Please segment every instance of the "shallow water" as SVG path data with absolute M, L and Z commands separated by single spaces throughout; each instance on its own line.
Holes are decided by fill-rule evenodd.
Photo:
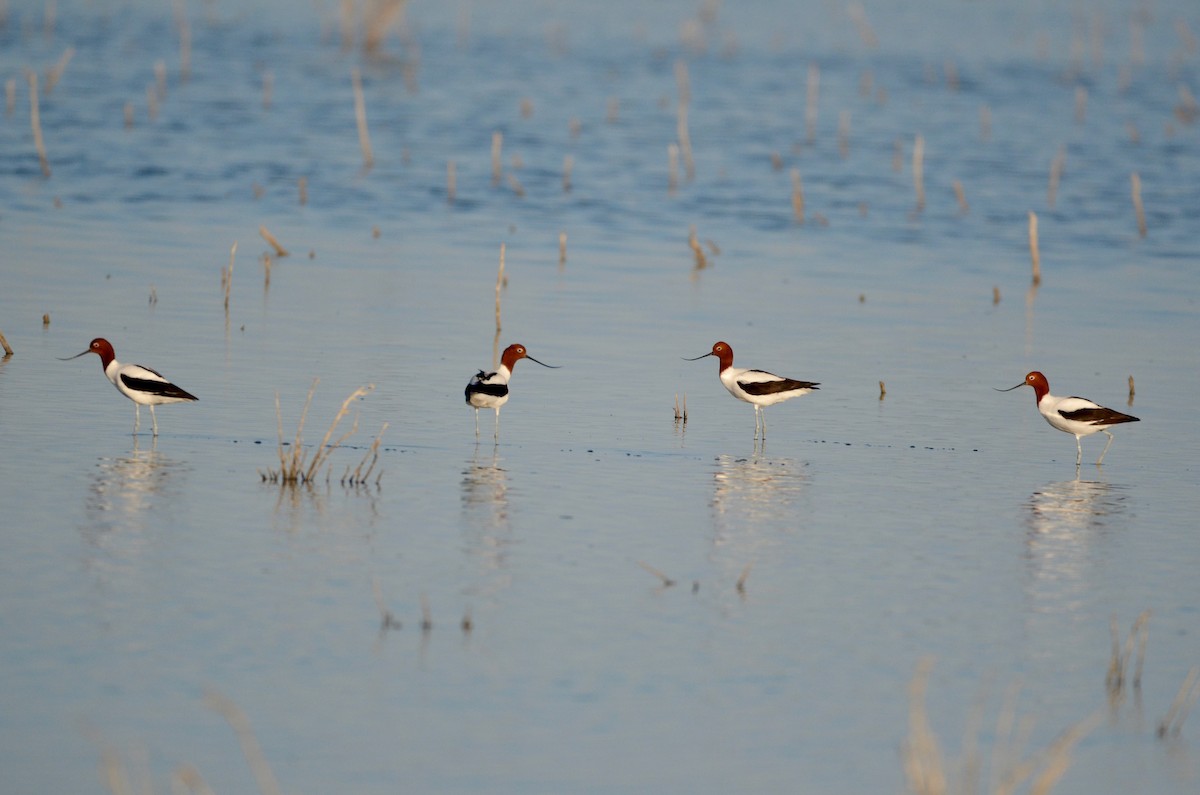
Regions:
M 1200 776 L 1193 725 L 1162 741 L 1154 730 L 1199 654 L 1196 448 L 1190 401 L 1198 386 L 1197 129 L 1174 112 L 1200 84 L 1186 34 L 1200 29 L 1190 3 L 1110 4 L 1074 12 L 1056 5 L 926 3 L 865 10 L 879 45 L 867 47 L 845 7 L 819 3 L 721 7 L 700 48 L 680 42 L 698 24 L 695 4 L 415 4 L 379 59 L 340 48 L 336 10 L 263 2 L 244 13 L 212 3 L 191 9 L 192 73 L 182 81 L 172 13 L 156 4 L 61 3 L 48 36 L 40 5 L 12 4 L 0 35 L 0 72 L 18 78 L 14 110 L 0 118 L 0 327 L 17 353 L 0 364 L 4 548 L 0 560 L 0 763 L 7 792 L 105 791 L 102 758 L 159 792 L 188 764 L 217 792 L 257 789 L 233 728 L 205 700 L 211 690 L 235 700 L 284 791 L 902 791 L 910 682 L 921 659 L 935 660 L 926 698 L 952 776 L 978 699 L 986 792 L 1007 689 L 1016 684 L 1032 751 L 1099 710 L 1055 792 L 1193 792 Z M 313 379 L 319 378 L 302 437 L 311 450 L 352 390 L 373 383 L 329 478 L 310 489 L 263 484 L 260 472 L 277 465 L 275 395 L 291 440 Z M 161 407 L 159 438 L 132 435 L 130 404 L 105 384 L 91 357 L 63 363 L 97 335 L 201 397 L 195 405 Z M 1097 469 L 1103 437 L 1084 439 L 1084 466 L 1076 473 L 1071 438 L 1046 426 L 1026 389 L 997 395 L 1033 368 L 1048 374 L 1054 392 L 1082 394 L 1135 415 Z M 517 340 L 557 371 L 519 363 L 497 445 L 485 411 L 478 442 L 461 390 L 473 371 L 492 366 L 496 266 L 502 242 L 507 249 L 500 346 Z M 820 391 L 767 409 L 768 441 L 754 443 L 752 409 L 729 398 L 704 354 L 718 338 L 734 346 L 738 362 L 821 383 Z M 1124 636 L 1142 610 L 1152 610 L 1141 687 L 1109 700 L 1110 619 Z M 39 103 L 52 176 L 43 179 L 33 147 L 23 66 L 45 72 L 69 45 L 77 49 L 59 84 Z M 667 145 L 676 139 L 678 60 L 687 63 L 695 178 L 668 192 Z M 363 174 L 349 79 L 361 67 L 375 166 Z M 340 485 L 383 426 L 378 484 Z M 1027 211 L 1039 213 L 1043 284 L 1030 293 Z M 526 193 L 490 181 L 492 131 L 504 131 L 503 163 Z M 916 213 L 911 158 L 916 134 L 924 136 L 926 207 Z M 1129 172 L 1141 175 L 1149 235 L 1139 238 L 1130 202 Z M 261 223 L 293 252 L 264 274 Z M 804 128 L 809 65 L 821 70 L 814 138 Z M 156 120 L 145 104 L 158 58 L 169 75 Z M 807 223 L 793 221 L 790 168 L 802 173 Z M 1060 146 L 1067 164 L 1052 208 L 1046 178 Z M 228 313 L 218 275 L 238 241 Z M 693 224 L 709 261 L 698 271 L 686 239 Z M 457 164 L 456 200 L 445 194 L 448 159 Z M 841 112 L 849 113 L 848 149 L 838 151 Z M 570 192 L 562 191 L 562 162 L 574 157 Z M 1086 114 L 1076 119 L 1076 87 L 1087 87 Z M 953 182 L 961 179 L 970 207 L 960 213 Z M 686 395 L 687 424 L 672 418 Z

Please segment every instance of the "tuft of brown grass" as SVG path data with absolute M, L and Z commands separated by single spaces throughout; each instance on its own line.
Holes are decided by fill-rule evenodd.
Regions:
M 205 695 L 205 701 L 208 706 L 219 714 L 230 724 L 237 736 L 247 762 L 253 773 L 260 792 L 264 795 L 282 795 L 282 791 L 245 714 L 232 699 L 213 689 L 208 689 Z
M 968 721 L 963 740 L 964 757 L 959 766 L 961 773 L 952 779 L 936 735 L 931 728 L 925 706 L 928 679 L 933 666 L 932 658 L 919 661 L 910 686 L 909 735 L 903 747 L 903 762 L 909 792 L 918 795 L 943 795 L 986 791 L 994 795 L 1011 795 L 1028 782 L 1029 795 L 1045 795 L 1053 789 L 1071 764 L 1071 753 L 1078 742 L 1102 723 L 1102 712 L 1098 711 L 1069 727 L 1043 748 L 1028 754 L 1023 753 L 1033 722 L 1027 719 L 1017 720 L 1015 703 L 1018 687 L 1010 688 L 997 720 L 990 774 L 990 786 L 984 791 L 980 785 L 982 766 L 978 743 L 979 725 L 982 721 L 983 699 L 979 699 Z
M 314 393 L 319 380 L 315 378 L 307 396 L 290 449 L 285 445 L 279 396 L 276 392 L 276 405 L 279 445 L 279 468 L 259 472 L 263 481 L 285 485 L 312 484 L 322 468 L 328 465 L 330 456 L 345 440 L 357 432 L 357 416 L 349 430 L 331 443 L 331 439 L 338 426 L 350 411 L 350 406 L 356 399 L 363 398 L 375 388 L 373 384 L 358 388 L 347 397 L 326 432 L 320 444 L 310 452 L 302 443 L 302 433 Z M 372 452 L 377 453 L 378 447 L 374 444 Z
M 1120 640 L 1115 614 L 1111 619 L 1110 627 L 1112 639 L 1112 650 L 1109 667 L 1106 676 L 1106 688 L 1111 704 L 1115 706 L 1120 703 L 1127 683 L 1132 684 L 1133 688 L 1140 688 L 1148 635 L 1148 622 L 1151 616 L 1151 610 L 1144 610 L 1135 620 L 1122 644 Z M 1134 650 L 1135 641 L 1137 648 L 1136 664 L 1131 676 L 1129 669 Z
M 1184 723 L 1190 711 L 1200 696 L 1200 667 L 1191 667 L 1167 713 L 1159 723 L 1157 730 L 1157 737 L 1162 738 L 1168 736 L 1177 737 L 1181 732 Z

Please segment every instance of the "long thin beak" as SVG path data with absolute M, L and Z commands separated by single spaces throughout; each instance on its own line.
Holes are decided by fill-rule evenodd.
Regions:
M 65 358 L 57 357 L 62 361 L 67 361 L 75 359 L 93 352 L 89 349 L 74 356 Z
M 994 388 L 994 390 L 1002 392 L 1011 391 L 1026 385 L 1025 382 L 1023 382 L 1007 389 L 1002 389 Z
M 680 357 L 686 361 L 694 361 L 714 355 L 711 351 L 701 356 L 692 358 Z
M 544 367 L 551 369 L 560 369 L 561 366 L 554 366 L 546 364 L 526 354 L 524 357 L 525 358 L 538 364 Z

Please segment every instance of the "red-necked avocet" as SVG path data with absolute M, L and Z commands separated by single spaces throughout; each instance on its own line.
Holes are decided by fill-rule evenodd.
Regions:
M 1075 436 L 1077 443 L 1077 467 L 1082 463 L 1081 437 L 1100 432 L 1105 433 L 1110 438 L 1095 465 L 1100 465 L 1114 438 L 1107 427 L 1119 424 L 1139 421 L 1138 418 L 1104 407 L 1084 398 L 1055 396 L 1050 394 L 1047 378 L 1040 372 L 1034 371 L 1027 374 L 1023 382 L 1010 388 L 996 391 L 1010 391 L 1028 385 L 1035 390 L 1037 409 L 1052 427 Z
M 476 437 L 480 436 L 478 415 L 480 408 L 492 408 L 496 411 L 495 430 L 495 438 L 498 439 L 500 409 L 509 399 L 509 383 L 515 363 L 521 359 L 527 359 L 548 368 L 557 369 L 557 367 L 546 364 L 528 355 L 525 346 L 518 344 L 511 344 L 504 350 L 498 369 L 493 372 L 479 371 L 470 381 L 465 389 L 466 403 L 475 409 Z
M 122 364 L 116 360 L 113 346 L 104 338 L 95 338 L 89 345 L 88 349 L 75 356 L 61 359 L 67 361 L 92 353 L 100 357 L 103 371 L 119 392 L 135 402 L 135 423 L 134 434 L 138 432 L 140 425 L 140 405 L 150 406 L 154 436 L 159 435 L 154 410 L 155 405 L 183 402 L 195 402 L 198 398 L 168 381 L 158 372 L 136 364 Z
M 765 440 L 765 417 L 762 408 L 771 405 L 818 390 L 818 383 L 794 380 L 760 370 L 733 367 L 733 351 L 726 342 L 717 341 L 709 353 L 686 360 L 692 362 L 712 355 L 719 359 L 719 376 L 722 383 L 734 397 L 752 404 L 755 410 L 755 439 L 761 434 Z

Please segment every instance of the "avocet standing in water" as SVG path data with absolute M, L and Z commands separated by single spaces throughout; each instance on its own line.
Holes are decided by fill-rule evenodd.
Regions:
M 159 373 L 149 368 L 134 364 L 121 364 L 115 357 L 113 346 L 105 338 L 95 338 L 89 345 L 88 349 L 75 356 L 61 360 L 71 360 L 94 352 L 100 357 L 103 371 L 119 392 L 135 402 L 135 422 L 134 435 L 138 432 L 140 425 L 140 405 L 148 405 L 151 411 L 154 437 L 158 435 L 154 405 L 198 401 L 197 397 L 169 382 Z
M 1107 428 L 1118 424 L 1141 421 L 1137 418 L 1105 407 L 1083 398 L 1054 396 L 1049 393 L 1048 380 L 1041 372 L 1034 371 L 1027 374 L 1023 382 L 1010 388 L 996 391 L 1010 391 L 1028 385 L 1034 389 L 1037 407 L 1041 414 L 1052 427 L 1075 436 L 1077 443 L 1077 468 L 1082 463 L 1081 437 L 1100 432 L 1104 433 L 1110 438 L 1095 465 L 1100 465 L 1114 438 Z
M 525 346 L 518 344 L 511 344 L 504 350 L 498 369 L 493 372 L 479 371 L 470 381 L 465 389 L 466 403 L 475 409 L 476 438 L 480 435 L 478 415 L 481 408 L 492 408 L 496 411 L 495 426 L 495 437 L 498 441 L 500 408 L 509 400 L 509 383 L 515 363 L 521 359 L 527 359 L 550 369 L 557 369 L 557 367 L 546 364 L 528 355 Z
M 717 341 L 709 353 L 686 360 L 694 361 L 711 356 L 719 358 L 719 377 L 722 383 L 735 398 L 753 404 L 755 411 L 755 439 L 759 437 L 761 425 L 761 435 L 765 440 L 765 417 L 762 408 L 771 405 L 818 390 L 818 383 L 790 379 L 761 370 L 733 367 L 733 351 L 726 342 Z

